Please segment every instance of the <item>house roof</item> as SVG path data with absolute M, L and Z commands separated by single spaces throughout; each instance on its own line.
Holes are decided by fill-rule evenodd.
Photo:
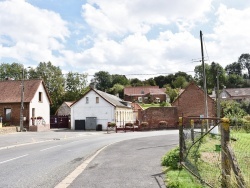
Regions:
M 137 103 L 133 102 L 131 105 L 133 109 L 133 111 L 143 110 L 143 108 Z
M 157 95 L 161 94 L 165 94 L 166 88 L 159 88 L 159 86 L 138 86 L 136 87 L 125 87 L 124 90 L 124 95 L 131 96 L 137 96 L 141 95 L 142 96 L 146 94 L 156 95 L 157 93 Z
M 127 102 L 118 97 L 114 95 L 109 94 L 105 92 L 95 89 L 91 88 L 88 92 L 86 92 L 82 98 L 77 101 L 74 102 L 71 106 L 72 106 L 87 95 L 90 91 L 94 91 L 96 93 L 101 97 L 112 105 L 118 107 L 129 108 L 131 107 L 125 106 L 127 105 L 123 104 Z
M 232 97 L 246 96 L 250 96 L 250 88 L 227 88 L 229 89 L 225 88 L 224 91 L 225 91 Z
M 21 102 L 21 85 L 22 81 L 20 80 L 3 80 L 5 81 L 0 81 L 0 92 L 1 90 L 0 97 L 0 103 L 17 103 Z M 31 102 L 32 98 L 33 99 L 36 92 L 41 83 L 44 87 L 47 95 L 50 102 L 51 104 L 51 100 L 49 96 L 43 81 L 41 79 L 37 79 L 35 80 L 25 80 L 23 81 L 24 85 L 24 102 Z

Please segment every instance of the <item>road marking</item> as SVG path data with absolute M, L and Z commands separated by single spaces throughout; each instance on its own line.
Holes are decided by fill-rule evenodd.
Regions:
M 30 154 L 27 154 L 17 157 L 4 161 L 0 162 L 0 164 L 1 164 L 15 160 L 20 158 L 28 156 Z
M 40 150 L 40 151 L 44 151 L 55 148 L 56 147 L 58 147 L 62 145 L 57 145 L 55 146 L 54 146 Z
M 89 157 L 79 166 L 70 174 L 63 180 L 57 185 L 56 184 L 55 188 L 66 188 L 81 174 L 92 160 L 103 150 L 107 147 L 115 143 L 111 143 L 111 144 L 105 146 L 98 150 L 97 151 L 95 154 Z

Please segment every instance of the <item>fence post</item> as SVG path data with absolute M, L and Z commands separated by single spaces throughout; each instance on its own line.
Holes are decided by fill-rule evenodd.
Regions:
M 183 132 L 183 117 L 179 117 L 179 148 L 180 154 L 179 152 L 180 161 L 180 165 L 183 161 L 183 155 L 184 157 L 183 150 L 184 150 L 183 147 L 184 143 Z
M 202 137 L 204 133 L 204 129 L 205 123 L 206 121 L 203 119 L 202 118 L 201 129 L 201 135 Z
M 190 121 L 191 127 L 191 137 L 193 144 L 194 142 L 194 120 L 191 119 Z
M 221 159 L 222 175 L 221 188 L 230 187 L 230 183 L 229 185 L 230 179 L 230 170 L 231 172 L 229 157 L 229 153 L 227 148 L 228 142 L 229 144 L 230 134 L 229 119 L 227 118 L 221 118 Z

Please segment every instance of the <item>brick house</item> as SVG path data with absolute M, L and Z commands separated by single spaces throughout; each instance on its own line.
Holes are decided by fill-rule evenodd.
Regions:
M 143 103 L 148 103 L 157 102 L 157 103 L 165 101 L 165 103 L 168 99 L 168 95 L 164 92 L 166 92 L 166 88 L 159 88 L 159 86 L 140 86 L 136 87 L 125 87 L 124 90 L 124 100 L 127 101 Z
M 171 105 L 177 107 L 178 112 L 178 116 L 180 116 L 184 115 L 185 117 L 190 116 L 197 116 L 204 115 L 205 110 L 204 97 L 204 91 L 193 82 L 192 81 Z M 208 113 L 208 117 L 216 117 L 216 110 L 215 101 L 208 95 L 207 94 Z
M 23 115 L 24 118 L 23 125 L 27 130 L 38 131 L 37 125 L 44 125 L 40 126 L 41 130 L 47 128 L 45 129 L 49 129 L 50 121 L 50 108 L 51 100 L 45 86 L 44 82 L 39 79 L 34 80 L 24 80 L 23 83 L 24 84 Z M 3 124 L 16 125 L 16 126 L 20 125 L 21 96 L 21 90 L 22 80 L 5 80 L 0 82 L 0 118 L 2 116 Z

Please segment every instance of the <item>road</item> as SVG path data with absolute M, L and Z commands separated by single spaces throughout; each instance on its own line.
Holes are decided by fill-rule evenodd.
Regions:
M 93 134 L 78 136 L 75 135 L 71 137 L 69 135 L 65 138 L 58 138 L 56 132 L 52 139 L 32 144 L 19 145 L 18 141 L 15 147 L 10 147 L 7 149 L 1 146 L 0 155 L 0 187 L 22 188 L 42 187 L 46 188 L 55 187 L 61 183 L 67 176 L 73 172 L 98 150 L 112 143 L 113 145 L 109 146 L 99 153 L 95 159 L 90 162 L 94 162 L 105 153 L 105 156 L 109 155 L 109 159 L 118 160 L 113 157 L 119 157 L 116 152 L 122 152 L 122 147 L 118 147 L 120 146 L 133 148 L 132 142 L 125 142 L 132 139 L 139 140 L 143 138 L 149 142 L 149 138 L 153 136 L 170 135 L 177 135 L 177 131 L 153 131 L 151 132 L 134 132 L 105 134 Z M 89 166 L 74 179 L 69 187 L 82 187 L 83 182 L 78 180 L 81 176 L 96 177 L 97 173 L 92 176 L 89 170 Z M 83 186 L 86 187 L 95 187 L 92 183 L 97 181 L 93 179 L 89 186 Z M 177 143 L 178 136 L 174 136 L 175 144 Z M 142 157 L 135 153 L 134 158 Z M 105 182 L 101 177 L 103 174 L 99 174 L 102 181 Z M 126 164 L 125 164 L 124 169 L 126 171 L 130 170 L 125 168 Z M 36 135 L 32 135 L 34 140 Z M 108 171 L 112 174 L 116 172 Z M 174 140 L 172 136 L 170 140 Z M 150 149 L 154 149 L 152 145 Z M 115 185 L 115 182 L 110 184 Z M 119 142 L 119 144 L 113 144 Z M 127 163 L 125 160 L 123 163 Z M 140 142 L 143 143 L 142 139 Z

